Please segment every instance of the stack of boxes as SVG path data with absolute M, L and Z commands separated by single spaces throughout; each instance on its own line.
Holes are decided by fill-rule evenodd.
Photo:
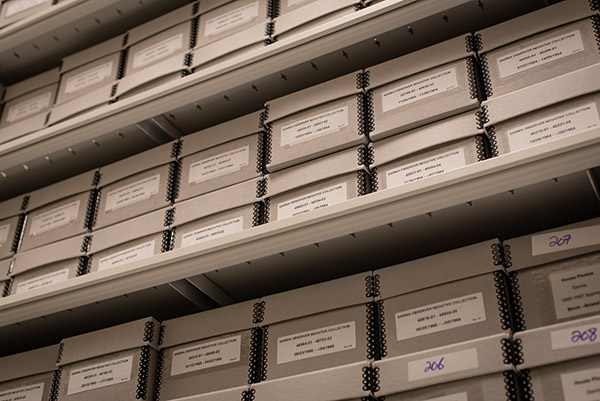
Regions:
M 10 283 L 11 283 L 10 274 L 14 262 L 12 258 L 17 249 L 22 230 L 22 226 L 24 219 L 24 215 L 21 209 L 26 207 L 23 197 L 18 197 L 0 203 L 0 287 L 3 292 L 3 296 L 8 295 Z

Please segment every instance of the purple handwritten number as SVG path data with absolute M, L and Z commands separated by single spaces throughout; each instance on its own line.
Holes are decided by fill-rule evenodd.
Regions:
M 574 343 L 581 341 L 595 342 L 597 339 L 597 328 L 590 328 L 588 329 L 583 331 L 575 330 L 571 333 L 571 341 Z
M 571 238 L 571 234 L 566 234 L 560 238 L 556 236 L 552 236 L 548 239 L 550 239 L 549 246 L 552 247 L 557 246 L 559 247 L 564 245 L 568 245 L 569 242 Z
M 443 370 L 445 366 L 443 363 L 445 357 L 443 357 L 438 361 L 426 361 L 426 366 L 424 370 L 425 374 L 426 373 L 430 371 Z

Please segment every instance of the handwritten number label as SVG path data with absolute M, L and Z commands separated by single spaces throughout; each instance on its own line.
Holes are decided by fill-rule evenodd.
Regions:
M 571 334 L 571 340 L 573 343 L 584 342 L 595 342 L 597 339 L 597 328 L 590 328 L 586 330 L 574 330 Z
M 559 238 L 558 236 L 551 236 L 549 239 L 550 241 L 548 245 L 551 247 L 560 247 L 564 245 L 568 245 L 570 240 L 571 240 L 571 234 L 567 234 Z
M 443 370 L 445 366 L 443 363 L 444 359 L 444 357 L 443 357 L 438 361 L 426 361 L 426 366 L 424 370 L 425 374 L 431 371 Z

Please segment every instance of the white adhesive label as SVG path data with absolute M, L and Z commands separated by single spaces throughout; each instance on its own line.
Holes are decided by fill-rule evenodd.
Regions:
M 432 96 L 440 94 L 458 87 L 456 68 L 452 68 L 427 77 L 422 78 L 387 91 L 382 94 L 382 109 L 384 113 L 389 111 L 409 104 Z
M 189 183 L 196 183 L 201 182 L 237 171 L 241 169 L 249 164 L 249 146 L 245 146 L 245 147 L 226 152 L 191 164 L 189 168 Z
M 35 236 L 55 229 L 67 225 L 78 218 L 80 204 L 80 200 L 72 202 L 38 215 L 34 215 L 31 220 L 30 235 Z
M 50 285 L 59 283 L 68 280 L 69 272 L 69 268 L 65 269 L 54 272 L 33 278 L 25 281 L 18 284 L 15 293 L 17 294 L 24 293 L 44 287 Z
M 595 103 L 591 103 L 586 105 L 560 113 L 544 119 L 535 121 L 514 129 L 507 132 L 509 144 L 511 151 L 516 151 L 540 144 L 559 138 L 581 133 L 600 127 L 600 117 Z
M 43 4 L 48 2 L 48 0 L 13 0 L 6 3 L 7 10 L 5 15 L 7 19 L 8 18 L 14 15 L 32 8 Z
M 411 382 L 463 371 L 479 368 L 477 349 L 473 348 L 464 350 L 430 357 L 425 359 L 414 361 L 408 363 L 408 380 Z
M 544 41 L 500 57 L 497 61 L 500 78 L 502 79 L 510 76 L 563 58 L 575 54 L 584 50 L 584 46 L 579 31 L 573 31 Z
M 10 107 L 8 110 L 6 121 L 10 123 L 20 120 L 39 113 L 50 106 L 52 95 L 51 91 L 19 103 Z
M 328 111 L 321 114 L 304 119 L 282 127 L 281 130 L 281 146 L 285 146 L 294 145 L 298 143 L 313 139 L 320 136 L 336 132 L 348 125 L 348 107 L 345 106 L 337 109 Z
M 532 252 L 532 256 L 568 250 L 595 245 L 600 245 L 600 225 L 593 225 L 595 226 L 582 227 L 536 235 L 531 237 Z
M 597 264 L 578 269 L 575 269 L 562 273 L 553 274 L 549 276 L 551 284 L 557 318 L 560 319 L 590 313 L 596 313 L 600 311 L 600 265 Z
M 133 355 L 128 357 L 110 361 L 95 365 L 85 367 L 71 371 L 69 375 L 67 395 L 71 395 L 95 389 L 125 382 L 127 382 L 131 379 L 133 360 Z
M 277 343 L 277 364 L 281 364 L 348 350 L 356 348 L 356 333 L 355 322 L 352 321 L 332 326 L 326 327 L 278 338 Z
M 241 349 L 241 336 L 237 336 L 226 338 L 189 347 L 181 349 L 177 349 L 173 351 L 172 359 L 171 376 L 173 376 L 223 365 L 240 361 Z
M 145 259 L 155 255 L 155 242 L 153 239 L 152 241 L 136 246 L 100 259 L 98 269 L 100 271 L 116 267 L 136 261 Z
M 296 5 L 299 4 L 307 2 L 309 0 L 288 0 L 287 3 L 288 7 L 291 7 Z
M 243 230 L 244 223 L 243 216 L 240 216 L 233 219 L 221 222 L 208 226 L 183 234 L 181 247 L 185 247 L 204 242 L 211 239 L 214 239 L 229 235 Z
M 134 204 L 151 198 L 151 197 L 159 193 L 160 179 L 160 174 L 158 174 L 147 178 L 127 185 L 119 188 L 108 193 L 105 208 L 106 212 L 114 210 Z
M 566 329 L 558 330 L 551 332 L 551 342 L 553 350 L 563 349 L 583 346 L 587 345 L 600 343 L 598 336 L 600 333 L 600 323 L 588 323 L 590 324 L 573 326 Z
M 183 34 L 179 34 L 166 39 L 135 53 L 133 60 L 133 68 L 138 68 L 154 62 L 158 60 L 171 55 L 183 47 Z
M 396 313 L 396 329 L 398 341 L 467 325 L 475 323 L 486 321 L 485 309 L 482 292 L 480 292 L 445 301 L 408 310 Z
M 113 62 L 110 61 L 78 74 L 68 79 L 66 83 L 65 93 L 68 94 L 74 93 L 81 90 L 99 83 L 112 76 Z
M 24 387 L 0 392 L 0 401 L 42 401 L 43 392 L 44 388 L 44 383 L 38 383 L 40 384 L 35 384 Z
M 247 23 L 258 17 L 259 9 L 259 2 L 254 2 L 245 6 L 241 7 L 220 15 L 206 21 L 204 36 L 209 36 L 216 35 L 240 25 Z
M 0 227 L 0 246 L 7 242 L 9 234 L 10 228 L 10 224 L 6 224 L 1 226 Z
M 278 204 L 278 219 L 283 219 L 302 214 L 336 204 L 341 203 L 347 200 L 347 187 L 345 181 L 343 183 L 301 196 Z
M 563 390 L 564 400 L 591 401 L 600 401 L 600 368 L 595 368 L 593 369 L 586 370 L 570 373 L 561 374 L 561 379 Z
M 461 392 L 463 393 L 459 393 L 446 396 L 440 397 L 424 400 L 425 401 L 468 401 L 468 394 L 465 392 Z
M 388 188 L 399 186 L 420 180 L 462 167 L 466 165 L 465 157 L 463 148 L 458 148 L 434 156 L 416 161 L 399 167 L 386 172 L 386 182 Z

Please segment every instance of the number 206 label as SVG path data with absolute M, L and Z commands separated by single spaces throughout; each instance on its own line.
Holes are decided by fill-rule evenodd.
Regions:
M 408 381 L 412 382 L 425 379 L 477 368 L 479 367 L 477 349 L 472 348 L 464 350 L 430 357 L 408 363 Z

